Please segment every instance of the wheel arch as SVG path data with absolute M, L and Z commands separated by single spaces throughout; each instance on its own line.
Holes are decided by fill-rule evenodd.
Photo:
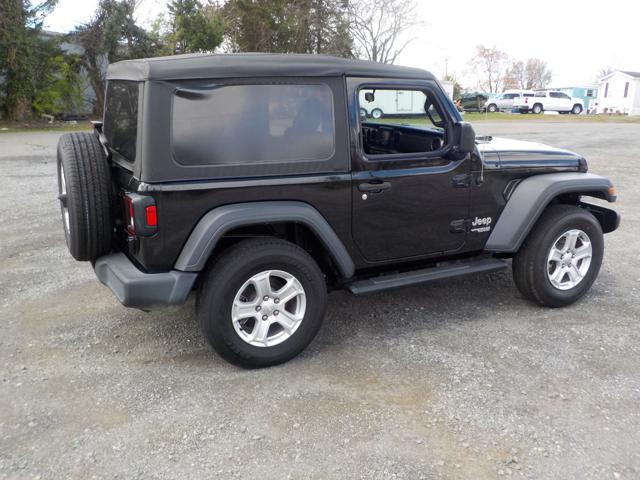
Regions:
M 247 227 L 265 228 L 275 224 L 282 227 L 293 226 L 300 226 L 303 232 L 311 235 L 326 251 L 341 277 L 346 278 L 353 276 L 355 269 L 353 261 L 344 245 L 324 217 L 312 205 L 295 201 L 272 201 L 268 202 L 252 202 L 226 205 L 213 209 L 202 217 L 188 238 L 174 266 L 177 271 L 196 272 L 203 270 L 208 260 L 226 235 Z
M 486 251 L 509 253 L 516 253 L 523 242 L 546 208 L 553 203 L 562 203 L 579 205 L 592 211 L 601 224 L 605 233 L 615 230 L 618 226 L 619 218 L 614 211 L 580 202 L 580 196 L 589 196 L 615 202 L 616 196 L 610 192 L 613 185 L 609 178 L 587 173 L 559 173 L 555 174 L 546 174 L 530 177 L 520 182 L 509 198 L 507 203 L 489 237 L 485 246 Z

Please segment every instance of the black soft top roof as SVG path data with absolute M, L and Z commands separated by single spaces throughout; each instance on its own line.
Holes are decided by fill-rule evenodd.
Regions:
M 166 80 L 212 78 L 267 77 L 272 76 L 311 77 L 339 76 L 386 77 L 434 80 L 433 75 L 425 70 L 361 60 L 347 59 L 320 55 L 294 54 L 241 53 L 243 54 L 200 54 L 180 55 L 121 61 L 110 65 L 107 74 L 107 79 L 132 80 L 138 81 L 149 80 Z

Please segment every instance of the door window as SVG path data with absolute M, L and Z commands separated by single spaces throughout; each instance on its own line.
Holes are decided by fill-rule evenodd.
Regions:
M 361 130 L 361 145 L 368 159 L 378 159 L 384 156 L 417 153 L 436 152 L 442 149 L 446 142 L 445 116 L 432 93 L 427 90 L 365 87 L 360 89 L 358 94 Z

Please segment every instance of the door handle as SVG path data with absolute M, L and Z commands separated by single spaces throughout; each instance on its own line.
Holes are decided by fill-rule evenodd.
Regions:
M 381 182 L 379 183 L 362 183 L 358 185 L 358 190 L 362 192 L 367 192 L 378 193 L 391 188 L 391 182 Z

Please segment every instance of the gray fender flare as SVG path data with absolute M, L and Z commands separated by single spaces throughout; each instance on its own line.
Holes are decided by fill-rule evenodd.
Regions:
M 305 225 L 315 233 L 328 251 L 344 278 L 353 276 L 355 269 L 353 261 L 343 244 L 326 220 L 315 208 L 306 203 L 293 201 L 273 201 L 269 202 L 254 202 L 225 205 L 212 210 L 202 217 L 190 235 L 181 252 L 175 264 L 174 269 L 185 272 L 197 272 L 203 270 L 210 255 L 220 238 L 231 229 L 244 226 L 272 223 L 293 222 Z
M 489 251 L 513 253 L 517 251 L 532 228 L 544 210 L 555 197 L 561 194 L 570 193 L 596 197 L 605 199 L 611 202 L 615 202 L 615 196 L 610 195 L 609 188 L 613 186 L 609 178 L 587 173 L 569 172 L 535 175 L 527 178 L 518 185 L 510 197 L 492 232 L 485 246 L 485 250 Z

